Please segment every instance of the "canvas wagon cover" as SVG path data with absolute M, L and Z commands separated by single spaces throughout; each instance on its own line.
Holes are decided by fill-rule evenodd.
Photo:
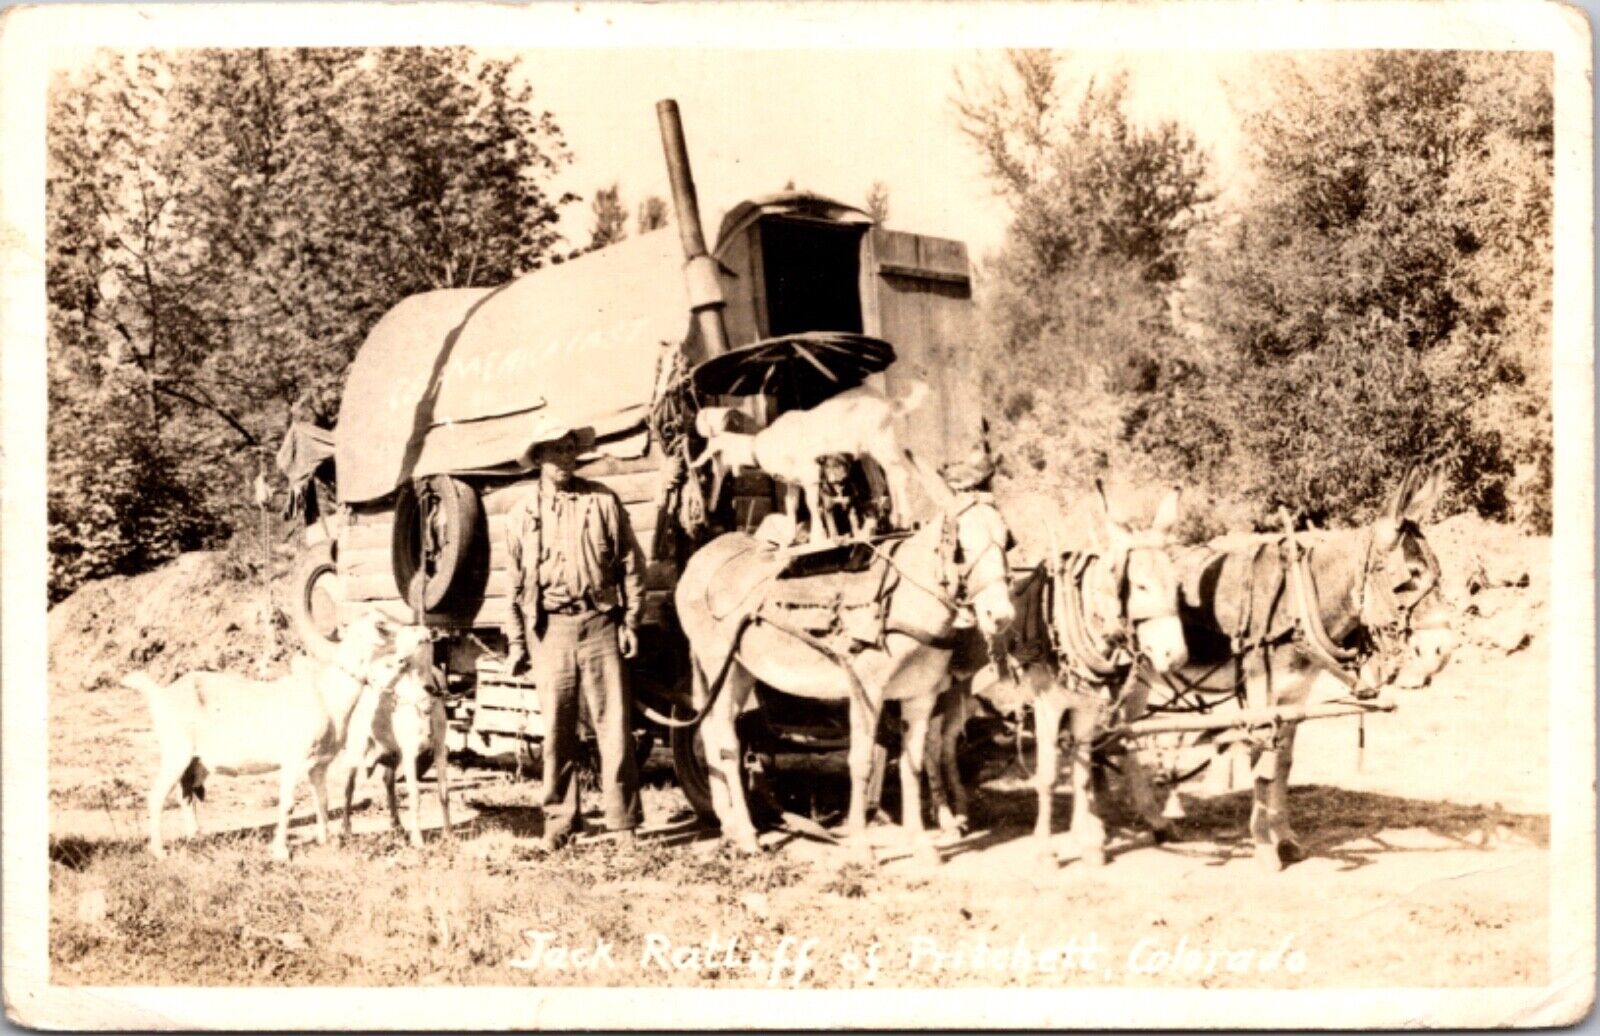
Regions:
M 440 290 L 404 299 L 375 326 L 351 366 L 341 406 L 336 453 L 340 500 L 356 503 L 380 498 L 407 480 L 432 474 L 478 470 L 516 461 L 527 447 L 559 426 L 591 425 L 602 438 L 640 429 L 650 403 L 664 344 L 676 349 L 689 330 L 689 309 L 682 276 L 683 257 L 676 233 L 658 230 L 529 274 L 497 289 Z

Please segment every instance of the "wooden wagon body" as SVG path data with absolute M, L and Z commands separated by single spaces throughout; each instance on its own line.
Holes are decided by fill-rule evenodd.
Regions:
M 403 301 L 377 324 L 351 367 L 334 444 L 340 517 L 331 539 L 312 549 L 298 593 L 301 630 L 314 644 L 361 609 L 377 607 L 405 622 L 424 622 L 445 632 L 439 660 L 464 695 L 459 729 L 467 747 L 494 754 L 539 730 L 533 687 L 498 669 L 509 610 L 506 514 L 538 480 L 525 451 L 552 427 L 593 426 L 599 440 L 578 471 L 617 492 L 647 557 L 645 623 L 633 672 L 636 698 L 667 712 L 681 693 L 686 649 L 672 612 L 672 593 L 687 547 L 674 512 L 674 460 L 652 428 L 651 408 L 672 378 L 707 358 L 684 291 L 683 254 L 670 226 L 533 273 L 500 288 L 432 292 Z M 714 248 L 729 348 L 801 332 L 847 332 L 892 342 L 898 360 L 873 380 L 894 396 L 918 379 L 931 390 L 907 427 L 910 448 L 935 465 L 967 450 L 979 435 L 975 376 L 967 364 L 974 325 L 968 257 L 963 243 L 878 227 L 861 211 L 816 195 L 791 192 L 743 202 L 724 217 Z M 779 502 L 769 479 L 739 475 L 712 521 L 716 528 L 751 528 Z M 427 520 L 449 540 L 446 587 L 432 586 L 412 528 Z

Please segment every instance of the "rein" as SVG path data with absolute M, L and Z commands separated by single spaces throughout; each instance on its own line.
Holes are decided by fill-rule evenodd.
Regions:
M 1358 627 L 1370 644 L 1347 648 L 1334 643 L 1322 621 L 1315 583 L 1309 568 L 1309 552 L 1301 549 L 1286 509 L 1280 508 L 1279 517 L 1285 528 L 1286 568 L 1295 603 L 1295 639 L 1315 663 L 1345 684 L 1359 700 L 1375 698 L 1381 691 L 1367 684 L 1355 670 L 1374 654 L 1392 655 L 1409 630 L 1411 613 L 1438 580 L 1431 550 L 1423 548 L 1429 561 L 1428 576 L 1415 602 L 1407 608 L 1399 604 L 1392 591 L 1378 581 L 1375 592 L 1383 594 L 1384 615 L 1376 622 L 1368 616 L 1374 593 L 1376 528 L 1369 528 L 1362 564 L 1361 582 L 1354 598 Z M 1403 524 L 1396 532 L 1401 538 L 1410 530 Z
M 956 542 L 947 559 L 943 544 L 948 541 L 954 542 L 955 536 L 947 534 L 966 511 L 985 503 L 994 506 L 988 494 L 962 494 L 966 501 L 959 509 L 944 512 L 941 518 L 940 547 L 938 551 L 942 561 L 938 589 L 933 588 L 908 574 L 895 559 L 894 552 L 907 541 L 899 540 L 887 552 L 868 542 L 869 550 L 888 564 L 896 576 L 937 600 L 954 616 L 971 606 L 962 602 L 963 597 L 969 602 L 997 583 L 1007 579 L 1007 569 L 1002 563 L 998 577 L 977 586 L 968 586 L 968 578 L 982 560 L 995 550 L 1004 551 L 1004 544 L 992 539 L 968 561 L 958 562 L 954 555 L 960 544 Z M 953 632 L 940 634 L 891 622 L 885 631 L 901 633 L 926 646 L 941 650 L 953 650 L 959 643 L 959 637 Z M 949 572 L 954 567 L 955 595 L 948 592 L 952 581 Z
M 1101 653 L 1095 645 L 1088 629 L 1083 600 L 1083 582 L 1094 559 L 1082 555 L 1068 577 L 1065 563 L 1057 562 L 1056 578 L 1068 580 L 1063 587 L 1064 611 L 1061 630 L 1066 649 L 1064 653 L 1069 663 L 1081 663 L 1098 683 L 1115 676 L 1123 667 L 1113 658 Z

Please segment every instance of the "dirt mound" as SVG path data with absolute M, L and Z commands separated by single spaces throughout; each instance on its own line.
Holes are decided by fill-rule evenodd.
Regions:
M 259 576 L 252 577 L 223 552 L 186 553 L 160 569 L 134 577 L 114 577 L 88 584 L 49 611 L 49 668 L 53 690 L 68 693 L 96 691 L 117 682 L 130 669 L 144 669 L 162 683 L 192 669 L 249 672 L 264 655 L 263 616 L 267 607 Z M 275 579 L 273 589 L 274 647 L 268 659 L 271 673 L 280 672 L 298 646 L 288 623 L 289 580 L 286 571 Z

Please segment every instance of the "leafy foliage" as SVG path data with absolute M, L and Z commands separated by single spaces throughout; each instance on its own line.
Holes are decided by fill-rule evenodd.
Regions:
M 1229 451 L 1210 457 L 1209 473 L 1230 473 L 1242 492 L 1269 510 L 1280 503 L 1318 517 L 1358 518 L 1373 511 L 1413 460 L 1443 460 L 1451 466 L 1455 500 L 1488 515 L 1518 515 L 1537 527 L 1548 525 L 1551 124 L 1548 62 L 1539 56 L 1428 52 L 1379 52 L 1279 65 L 1272 99 L 1247 123 L 1258 180 L 1253 202 L 1203 253 L 1183 303 L 1209 353 L 1198 398 L 1228 418 Z M 1154 450 L 1189 450 L 1190 430 L 1155 411 L 1137 439 Z
M 1124 445 L 1125 412 L 1158 388 L 1176 335 L 1167 298 L 1183 270 L 1189 238 L 1206 217 L 1205 161 L 1191 135 L 1172 123 L 1138 126 L 1125 114 L 1126 76 L 1088 83 L 1074 98 L 1066 95 L 1056 57 L 1043 51 L 1009 52 L 1003 68 L 978 83 L 960 82 L 957 103 L 963 129 L 984 157 L 995 190 L 1011 205 L 1014 219 L 988 273 L 982 365 L 989 403 L 1005 420 L 996 431 L 1018 481 L 1047 494 L 1083 485 L 1110 468 L 1148 474 L 1148 464 Z
M 1251 190 L 1223 211 L 1205 193 L 1205 158 L 1177 126 L 1135 127 L 1126 116 L 1126 81 L 1092 82 L 1068 105 L 1053 56 L 1041 52 L 1010 53 L 1002 74 L 976 86 L 958 79 L 957 111 L 1014 216 L 988 284 L 984 351 L 990 404 L 1003 416 L 1021 481 L 1056 490 L 1107 468 L 1140 480 L 1161 474 L 1202 489 L 1241 523 L 1264 523 L 1280 504 L 1323 522 L 1370 515 L 1412 461 L 1445 461 L 1451 471 L 1454 503 L 1547 530 L 1550 519 L 1550 409 L 1552 106 L 1548 55 L 1377 51 L 1263 60 L 1253 80 L 1270 88 L 1245 121 Z
M 666 200 L 658 195 L 650 195 L 640 202 L 637 215 L 637 231 L 641 235 L 668 225 L 668 208 Z
M 864 209 L 873 221 L 881 225 L 887 223 L 890 211 L 890 192 L 887 184 L 880 180 L 875 180 L 870 186 L 865 201 Z
M 52 408 L 50 423 L 52 553 L 63 560 L 50 588 L 59 598 L 89 572 L 133 570 L 185 543 L 225 536 L 250 505 L 246 484 L 292 419 L 334 422 L 344 370 L 374 322 L 401 297 L 428 289 L 497 284 L 552 259 L 560 207 L 574 199 L 550 194 L 544 186 L 569 157 L 552 114 L 538 110 L 513 61 L 480 60 L 463 49 L 207 50 L 101 54 L 88 68 L 52 83 L 48 124 L 47 256 Z M 144 405 L 96 410 L 112 384 L 144 386 Z M 159 520 L 166 490 L 193 513 L 181 531 Z M 107 440 L 88 451 L 83 434 L 90 413 Z M 121 448 L 139 458 L 132 467 L 109 460 Z
M 591 204 L 593 215 L 589 248 L 594 251 L 627 238 L 627 210 L 621 200 L 619 184 L 615 183 L 597 190 Z

